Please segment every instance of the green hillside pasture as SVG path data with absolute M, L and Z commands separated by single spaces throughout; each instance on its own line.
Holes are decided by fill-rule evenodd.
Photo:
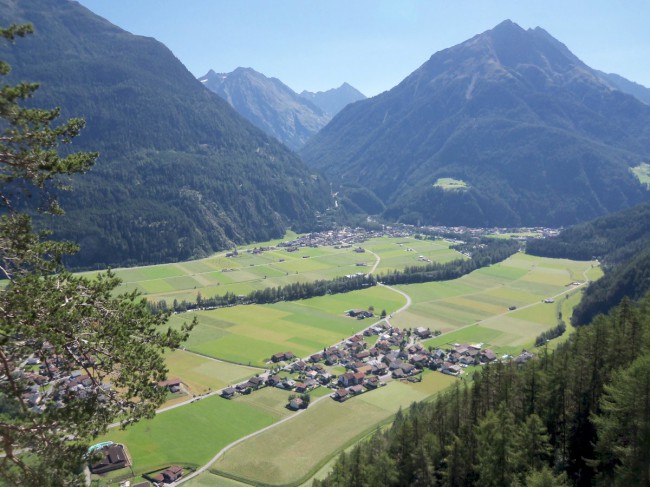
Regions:
M 641 183 L 646 185 L 646 186 L 650 187 L 650 164 L 644 162 L 639 165 L 631 169 L 633 173 L 638 179 Z
M 393 324 L 403 327 L 413 327 L 422 326 L 440 330 L 445 333 L 480 322 L 482 328 L 491 327 L 500 333 L 498 340 L 490 335 L 491 344 L 506 347 L 532 343 L 537 335 L 557 323 L 556 306 L 542 305 L 542 299 L 568 291 L 568 284 L 579 279 L 591 267 L 591 263 L 554 259 L 547 259 L 520 254 L 516 254 L 503 262 L 477 271 L 452 281 L 399 286 L 400 289 L 411 296 L 413 304 L 410 309 L 392 319 Z M 508 311 L 509 306 L 516 306 L 518 310 Z M 519 309 L 533 304 L 540 305 L 525 309 Z M 470 341 L 486 341 L 478 338 Z
M 443 389 L 457 379 L 439 374 L 429 374 L 423 381 L 426 385 L 392 382 L 387 386 L 340 403 L 327 398 L 313 405 L 304 413 L 289 421 L 256 436 L 236 446 L 211 466 L 210 471 L 217 474 L 221 471 L 230 476 L 271 485 L 281 485 L 299 481 L 314 471 L 332 456 L 360 437 L 374 430 L 378 424 L 392 416 L 400 407 L 405 408 L 413 402 L 422 400 Z
M 374 320 L 358 320 L 343 316 L 347 309 L 374 307 L 378 314 L 384 308 L 389 313 L 401 307 L 405 302 L 402 296 L 389 289 L 377 286 L 364 290 L 320 297 L 299 301 L 262 305 L 238 306 L 207 311 L 201 311 L 191 314 L 198 317 L 199 324 L 192 332 L 185 346 L 189 350 L 205 355 L 237 363 L 264 366 L 273 354 L 283 351 L 291 351 L 298 356 L 307 356 L 348 336 L 370 325 Z M 190 316 L 186 314 L 173 315 L 170 321 L 173 326 L 178 326 Z
M 277 416 L 281 419 L 287 416 L 291 416 L 295 413 L 287 408 L 288 398 L 289 392 L 275 387 L 264 387 L 248 395 L 242 395 L 235 397 L 232 401 L 251 406 Z M 317 397 L 315 394 L 313 397 Z
M 178 464 L 197 467 L 206 463 L 222 448 L 241 437 L 270 425 L 282 416 L 278 413 L 273 413 L 267 408 L 261 408 L 250 402 L 225 400 L 218 396 L 213 396 L 160 414 L 153 419 L 140 422 L 123 431 L 116 429 L 110 431 L 97 441 L 112 441 L 126 444 L 133 460 L 134 473 L 138 475 L 173 464 Z
M 453 178 L 440 178 L 432 185 L 445 191 L 464 191 L 468 189 L 468 185 L 465 181 Z
M 410 237 L 406 238 L 395 238 L 384 237 L 371 239 L 361 246 L 376 253 L 381 257 L 381 261 L 376 271 L 378 274 L 392 270 L 401 270 L 408 266 L 420 266 L 428 264 L 418 260 L 419 255 L 425 257 L 434 262 L 443 263 L 458 259 L 465 259 L 463 255 L 449 248 L 451 244 L 449 241 L 441 240 L 421 240 Z M 413 249 L 411 252 L 406 249 Z
M 165 355 L 166 364 L 169 370 L 168 377 L 179 377 L 188 388 L 190 393 L 196 395 L 201 395 L 213 390 L 219 390 L 231 384 L 240 382 L 254 375 L 258 370 L 234 364 L 222 362 L 181 350 L 176 350 Z

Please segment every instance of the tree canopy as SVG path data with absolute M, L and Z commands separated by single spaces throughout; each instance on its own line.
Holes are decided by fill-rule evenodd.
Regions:
M 96 153 L 87 152 L 59 151 L 60 144 L 68 145 L 84 126 L 84 120 L 73 119 L 57 124 L 58 109 L 25 108 L 24 103 L 38 88 L 38 84 L 21 83 L 0 86 L 0 276 L 4 281 L 0 296 L 0 430 L 2 454 L 0 458 L 0 480 L 12 485 L 51 486 L 84 484 L 82 473 L 90 441 L 118 420 L 125 426 L 142 418 L 152 416 L 165 397 L 165 389 L 157 385 L 167 373 L 162 351 L 175 348 L 186 339 L 193 323 L 176 330 L 160 330 L 169 316 L 165 313 L 152 315 L 138 293 L 116 294 L 119 280 L 109 271 L 92 279 L 71 274 L 62 264 L 62 257 L 76 251 L 74 244 L 50 240 L 47 232 L 36 232 L 32 225 L 32 212 L 62 214 L 56 195 L 65 187 L 66 177 L 88 171 L 97 157 Z M 3 41 L 11 42 L 32 32 L 31 25 L 13 25 L 0 31 Z M 0 60 L 0 76 L 10 72 L 9 64 Z

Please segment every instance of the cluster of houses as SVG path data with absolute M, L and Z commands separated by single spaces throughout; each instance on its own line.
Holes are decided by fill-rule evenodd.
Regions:
M 336 248 L 350 248 L 357 246 L 355 250 L 360 253 L 365 251 L 358 246 L 358 245 L 372 238 L 386 236 L 399 238 L 406 237 L 412 234 L 412 230 L 407 228 L 401 228 L 385 227 L 380 231 L 373 231 L 360 228 L 346 228 L 341 229 L 307 234 L 290 241 L 279 243 L 277 247 L 284 247 L 288 250 L 309 247 L 332 246 Z
M 41 347 L 43 355 L 47 357 L 47 363 L 42 363 L 37 356 L 29 356 L 20 367 L 11 372 L 13 378 L 23 384 L 22 398 L 33 412 L 40 413 L 44 411 L 48 404 L 54 407 L 64 407 L 63 398 L 72 394 L 82 398 L 92 393 L 97 394 L 97 383 L 87 374 L 80 371 L 71 371 L 69 366 L 70 360 L 56 354 L 52 346 L 46 342 Z M 92 357 L 78 360 L 90 370 L 96 360 Z M 102 383 L 101 388 L 106 391 L 110 390 L 111 385 Z M 98 392 L 101 399 L 102 390 Z M 70 351 L 75 354 L 74 349 Z
M 273 363 L 282 363 L 282 370 L 298 374 L 299 380 L 273 373 L 264 378 L 257 376 L 237 385 L 224 389 L 221 394 L 223 398 L 231 398 L 238 394 L 247 394 L 264 386 L 275 387 L 291 392 L 304 394 L 317 387 L 324 386 L 334 389 L 331 397 L 339 401 L 344 401 L 353 396 L 381 386 L 389 379 L 416 381 L 419 374 L 426 368 L 432 369 L 448 375 L 459 376 L 465 367 L 490 363 L 499 359 L 494 351 L 479 344 L 457 344 L 446 350 L 424 346 L 422 341 L 438 333 L 423 327 L 405 330 L 390 326 L 384 323 L 379 323 L 358 334 L 350 337 L 337 345 L 326 348 L 312 355 L 305 360 L 299 359 L 285 365 L 284 362 L 296 359 L 292 352 L 280 352 L 271 357 Z M 530 352 L 524 351 L 514 361 L 524 363 L 534 356 Z M 344 367 L 346 371 L 335 377 L 330 371 L 332 366 Z M 375 345 L 370 348 L 364 337 L 378 335 Z M 299 401 L 294 401 L 294 409 L 300 409 Z M 513 357 L 505 356 L 500 359 L 510 359 Z

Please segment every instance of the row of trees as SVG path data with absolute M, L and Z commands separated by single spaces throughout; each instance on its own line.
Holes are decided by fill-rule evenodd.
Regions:
M 564 334 L 566 330 L 566 324 L 562 321 L 552 328 L 548 330 L 543 332 L 536 338 L 535 343 L 535 347 L 539 347 L 543 345 L 549 341 L 560 336 Z
M 406 415 L 399 412 L 391 429 L 377 432 L 372 439 L 341 455 L 328 478 L 314 482 L 316 486 L 416 485 L 427 486 L 491 486 L 524 485 L 529 486 L 650 485 L 650 352 L 650 295 L 637 305 L 626 300 L 609 315 L 598 317 L 591 326 L 581 328 L 552 354 L 547 354 L 524 365 L 501 363 L 485 367 L 475 375 L 472 385 L 463 380 L 433 402 L 413 404 Z
M 409 266 L 402 270 L 396 270 L 378 277 L 378 281 L 388 285 L 417 283 L 455 279 L 471 272 L 477 269 L 501 262 L 519 250 L 519 245 L 516 241 L 488 238 L 483 238 L 479 242 L 455 246 L 451 248 L 472 256 L 468 259 L 460 259 L 445 263 L 430 263 L 424 266 Z
M 311 282 L 292 283 L 284 286 L 272 287 L 253 291 L 246 295 L 239 295 L 229 292 L 219 296 L 205 297 L 198 293 L 196 301 L 174 300 L 171 306 L 164 300 L 150 303 L 150 309 L 155 312 L 182 312 L 198 309 L 211 309 L 246 304 L 264 304 L 305 299 L 331 294 L 343 293 L 374 286 L 379 282 L 390 285 L 445 280 L 456 278 L 482 267 L 499 262 L 516 252 L 519 248 L 519 243 L 509 240 L 485 239 L 476 244 L 459 246 L 457 250 L 467 252 L 471 251 L 471 259 L 461 259 L 442 264 L 433 263 L 422 266 L 407 267 L 402 271 L 395 271 L 375 277 L 369 274 L 339 277 L 329 280 L 319 280 Z

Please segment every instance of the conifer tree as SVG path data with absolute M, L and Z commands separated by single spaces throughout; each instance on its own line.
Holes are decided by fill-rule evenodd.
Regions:
M 119 280 L 110 271 L 92 279 L 73 275 L 62 266 L 62 257 L 74 251 L 75 245 L 49 240 L 47 232 L 35 232 L 29 212 L 31 195 L 39 197 L 39 212 L 62 214 L 56 196 L 64 187 L 65 177 L 86 172 L 93 164 L 98 154 L 66 151 L 65 157 L 58 154 L 57 145 L 69 143 L 84 126 L 83 120 L 73 119 L 57 124 L 58 109 L 25 108 L 23 104 L 39 88 L 35 83 L 0 86 L 0 275 L 5 284 L 0 293 L 0 466 L 0 484 L 42 486 L 85 485 L 82 472 L 89 443 L 118 419 L 125 425 L 153 415 L 165 396 L 165 390 L 156 384 L 167 376 L 162 350 L 175 347 L 185 339 L 192 324 L 180 330 L 159 330 L 169 317 L 167 313 L 151 314 L 136 292 L 116 295 Z M 32 32 L 30 24 L 0 29 L 1 40 L 11 42 Z M 0 75 L 9 74 L 10 66 L 0 60 Z M 26 370 L 27 363 L 41 365 L 37 370 Z M 82 380 L 71 381 L 71 375 L 78 372 Z

